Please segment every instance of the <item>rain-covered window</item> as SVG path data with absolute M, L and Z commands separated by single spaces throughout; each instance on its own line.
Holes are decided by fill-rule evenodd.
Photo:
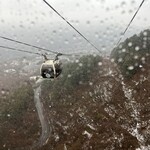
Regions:
M 150 44 L 150 1 L 146 0 L 0 0 L 0 150 L 150 150 Z

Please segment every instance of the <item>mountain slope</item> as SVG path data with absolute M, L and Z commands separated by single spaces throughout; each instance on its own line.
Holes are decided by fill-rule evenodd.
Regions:
M 128 39 L 128 47 L 120 53 L 120 47 L 117 51 L 113 51 L 112 55 L 116 62 L 113 62 L 112 58 L 104 58 L 97 56 L 86 56 L 77 60 L 73 63 L 67 65 L 64 69 L 63 75 L 58 79 L 54 81 L 45 81 L 42 85 L 42 91 L 41 100 L 44 107 L 44 113 L 50 119 L 49 125 L 52 130 L 49 134 L 50 138 L 44 143 L 42 147 L 39 147 L 40 150 L 47 150 L 51 149 L 60 150 L 87 150 L 91 149 L 95 150 L 108 149 L 114 149 L 123 150 L 121 149 L 137 150 L 141 149 L 146 150 L 150 149 L 150 118 L 149 114 L 150 102 L 149 104 L 150 96 L 150 60 L 147 51 L 139 52 L 139 55 L 132 65 L 131 61 L 134 57 L 134 40 L 130 44 L 130 39 Z M 35 106 L 33 96 L 33 90 L 31 93 L 31 85 L 28 83 L 23 95 L 20 94 L 20 99 L 26 96 L 28 104 L 22 112 L 22 116 L 14 118 L 19 124 L 16 128 L 16 123 L 10 121 L 11 117 L 8 117 L 8 112 L 5 112 L 7 116 L 4 121 L 7 126 L 7 131 L 3 125 L 2 127 L 3 122 L 1 120 L 1 135 L 0 146 L 3 149 L 13 149 L 30 146 L 37 141 L 40 135 L 41 126 L 37 115 L 35 111 Z M 123 62 L 116 61 L 122 57 Z M 133 66 L 133 70 L 129 70 L 130 66 Z M 3 135 L 9 135 L 9 138 L 4 137 Z M 139 65 L 133 64 L 138 61 Z M 145 37 L 146 33 L 141 33 Z M 124 55 L 120 54 L 123 52 Z M 144 57 L 145 59 L 140 59 Z M 15 100 L 13 104 L 14 107 Z
M 150 60 L 150 31 L 149 29 L 145 30 L 137 35 L 135 35 L 127 39 L 123 42 L 116 48 L 112 51 L 111 56 L 118 65 L 120 70 L 121 70 L 122 74 L 126 77 L 132 77 L 138 70 L 143 69 L 143 65 L 148 64 L 148 62 L 146 62 Z

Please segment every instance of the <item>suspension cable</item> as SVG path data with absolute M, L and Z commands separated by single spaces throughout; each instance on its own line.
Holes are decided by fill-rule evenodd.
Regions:
M 10 47 L 6 46 L 1 46 L 0 44 L 0 48 L 8 49 L 13 51 L 17 51 L 26 53 L 39 55 L 42 56 L 42 54 L 34 52 L 24 50 Z
M 15 40 L 14 39 L 2 36 L 0 36 L 0 38 L 6 40 L 14 42 L 20 44 L 28 46 L 33 48 L 37 48 L 35 49 L 46 51 L 51 53 L 56 54 L 60 53 L 60 52 L 53 51 L 45 48 L 41 48 L 41 47 L 29 44 L 21 41 Z M 69 54 L 61 53 L 63 55 L 70 56 L 75 55 L 73 54 Z
M 145 1 L 146 0 L 142 0 L 142 1 L 135 13 L 131 19 L 129 23 L 122 34 L 115 47 L 117 47 L 120 43 L 123 37 L 127 31 L 129 27 L 135 18 L 140 9 Z
M 59 16 L 72 28 L 82 37 L 93 47 L 100 53 L 102 52 L 92 43 L 80 32 L 68 21 L 53 7 L 45 0 L 43 0 L 55 13 Z
M 47 53 L 43 54 L 35 52 L 33 52 L 21 49 L 14 48 L 6 46 L 4 46 L 0 45 L 0 48 L 6 49 L 14 51 L 24 52 L 25 53 L 34 54 L 42 56 L 47 55 Z M 74 53 L 70 54 L 65 54 L 59 53 L 60 54 L 66 56 L 80 56 L 81 54 Z M 49 53 L 48 55 L 50 55 Z M 57 54 L 58 54 L 58 53 L 57 53 Z
M 14 39 L 2 36 L 0 36 L 0 38 L 6 40 L 18 43 L 24 45 L 29 46 L 33 48 L 35 48 L 41 50 L 42 50 L 56 54 L 58 53 L 54 51 L 53 51 L 43 48 L 33 45 L 23 42 L 16 40 L 14 40 Z

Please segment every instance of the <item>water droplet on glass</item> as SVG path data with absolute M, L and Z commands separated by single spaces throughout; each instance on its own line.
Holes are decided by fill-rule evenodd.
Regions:
M 140 56 L 136 55 L 135 54 L 134 59 L 138 59 L 139 57 Z
M 93 82 L 89 82 L 89 85 L 92 86 L 93 84 Z
M 71 74 L 68 74 L 68 78 L 71 78 Z
M 76 40 L 77 38 L 75 34 L 73 36 L 73 40 Z
M 74 61 L 77 63 L 79 63 L 79 60 L 77 59 Z
M 98 62 L 98 65 L 101 66 L 102 66 L 102 62 Z
M 5 90 L 2 89 L 1 92 L 2 96 L 3 95 L 5 94 Z
M 91 22 L 89 20 L 85 22 L 87 23 L 85 24 L 90 25 Z
M 135 49 L 137 51 L 141 50 L 140 49 L 139 46 L 136 46 Z
M 113 58 L 112 57 L 111 62 L 115 62 L 115 59 Z
M 125 14 L 125 10 L 123 10 L 122 9 L 121 14 Z
M 122 52 L 126 52 L 126 49 L 122 49 Z
M 128 14 L 132 14 L 133 12 L 133 10 L 131 8 L 128 12 L 130 13 Z
M 120 50 L 122 48 L 122 44 L 120 44 L 119 46 Z
M 130 48 L 132 46 L 132 42 L 129 42 L 128 45 Z
M 118 62 L 122 62 L 123 60 L 124 59 L 120 58 L 119 57 Z
M 79 66 L 82 67 L 84 65 L 81 63 L 79 63 Z
M 1 23 L 5 23 L 5 20 L 3 19 L 1 19 Z
M 130 66 L 129 65 L 128 70 L 133 70 L 134 68 L 134 66 Z
M 131 4 L 135 4 L 135 0 L 132 0 L 131 3 Z
M 65 40 L 65 44 L 69 44 L 69 41 L 67 40 Z
M 145 36 L 147 36 L 148 33 L 146 31 L 142 34 Z
M 8 114 L 7 113 L 7 117 L 10 117 L 12 115 Z
M 126 2 L 124 1 L 122 1 L 121 4 L 122 7 L 126 5 Z

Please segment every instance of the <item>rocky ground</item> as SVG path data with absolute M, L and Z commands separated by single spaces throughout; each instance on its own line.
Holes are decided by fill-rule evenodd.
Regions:
M 149 60 L 141 70 L 130 79 L 124 79 L 116 65 L 109 58 L 105 58 L 99 65 L 99 67 L 92 74 L 88 82 L 84 84 L 80 84 L 71 94 L 63 93 L 59 100 L 51 99 L 51 95 L 42 96 L 42 101 L 46 115 L 49 121 L 49 126 L 51 130 L 49 137 L 45 142 L 42 147 L 38 148 L 41 150 L 63 150 L 61 149 L 68 150 L 111 150 L 115 149 L 122 150 L 146 150 L 150 149 L 150 121 L 149 110 L 150 102 L 149 104 L 150 96 L 150 71 Z M 1 132 L 5 133 L 5 138 L 1 141 L 0 146 L 2 150 L 9 149 L 28 149 L 39 139 L 41 132 L 41 127 L 34 103 L 32 100 L 28 106 L 28 110 L 23 116 L 21 121 L 17 120 L 15 124 L 10 124 L 9 120 L 6 122 L 1 123 Z

